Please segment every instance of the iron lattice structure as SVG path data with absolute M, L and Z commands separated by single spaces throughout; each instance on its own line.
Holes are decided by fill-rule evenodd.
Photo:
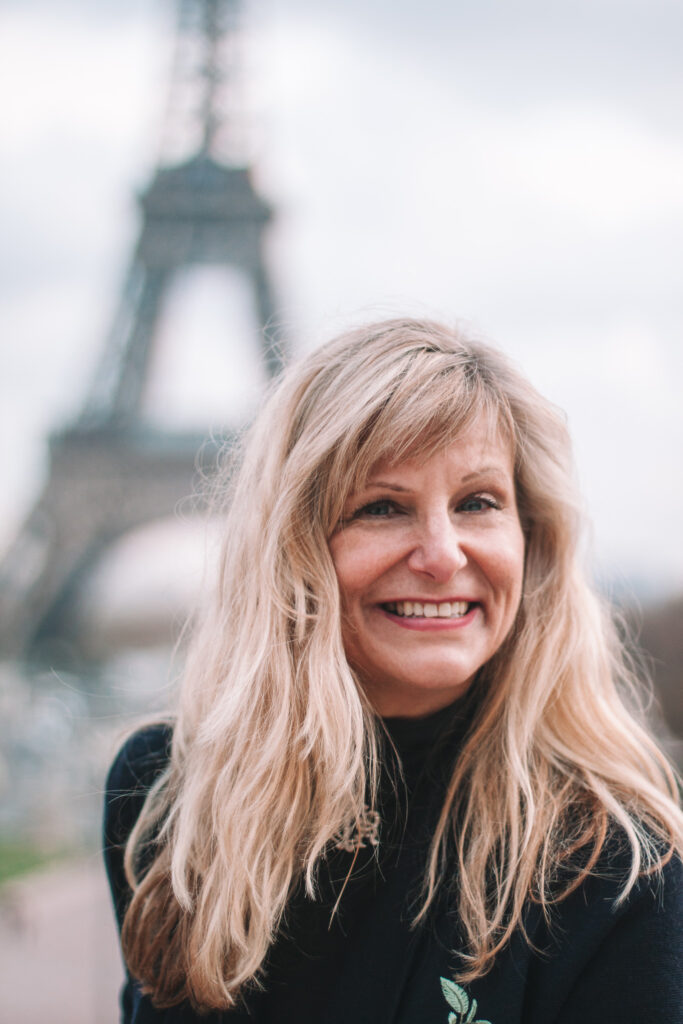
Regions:
M 272 377 L 282 368 L 282 347 L 267 344 L 268 328 L 273 323 L 274 305 L 262 240 L 272 210 L 254 189 L 249 166 L 240 156 L 239 120 L 236 100 L 239 32 L 237 0 L 179 0 L 176 48 L 164 136 L 167 149 L 177 145 L 179 138 L 191 155 L 169 164 L 163 152 L 150 184 L 140 197 L 141 228 L 100 363 L 78 419 L 71 426 L 50 436 L 47 484 L 0 567 L 0 646 L 5 655 L 18 656 L 36 651 L 66 628 L 72 603 L 92 567 L 106 548 L 129 530 L 172 513 L 179 500 L 191 493 L 195 469 L 211 471 L 217 452 L 199 436 L 152 429 L 141 415 L 161 307 L 175 275 L 192 264 L 222 264 L 238 269 L 249 281 L 254 299 L 255 327 L 267 373 Z

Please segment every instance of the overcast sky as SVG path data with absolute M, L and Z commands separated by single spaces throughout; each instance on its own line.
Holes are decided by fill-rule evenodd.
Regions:
M 245 89 L 258 187 L 277 207 L 269 251 L 284 323 L 295 349 L 303 351 L 351 321 L 407 311 L 467 320 L 516 359 L 540 388 L 566 409 L 575 441 L 583 490 L 596 526 L 596 549 L 602 573 L 643 582 L 663 593 L 683 589 L 681 440 L 683 189 L 682 65 L 683 7 L 678 0 L 574 0 L 567 2 L 331 0 L 252 0 L 247 10 Z M 147 182 L 158 156 L 174 21 L 172 3 L 161 0 L 16 0 L 0 10 L 0 157 L 2 164 L 0 286 L 0 468 L 4 483 L 0 506 L 0 543 L 7 543 L 41 483 L 47 431 L 76 412 L 101 349 L 138 224 L 133 193 Z M 234 338 L 249 338 L 248 313 L 238 291 L 220 291 L 216 274 L 181 282 L 167 309 L 157 388 L 150 391 L 150 408 L 161 420 L 171 407 L 189 422 L 199 409 L 243 408 L 259 382 L 252 360 L 241 355 Z M 188 385 L 187 337 L 191 335 L 195 379 Z M 232 347 L 225 345 L 225 322 L 233 316 Z

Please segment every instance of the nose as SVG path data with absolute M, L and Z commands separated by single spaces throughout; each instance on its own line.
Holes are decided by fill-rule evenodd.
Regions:
M 407 564 L 413 572 L 428 577 L 436 583 L 447 583 L 467 562 L 467 557 L 461 546 L 461 540 L 456 527 L 448 514 L 432 518 L 420 526 L 416 544 L 408 556 Z

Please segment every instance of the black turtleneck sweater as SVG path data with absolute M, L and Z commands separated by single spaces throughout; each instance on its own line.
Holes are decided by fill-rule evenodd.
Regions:
M 438 1024 L 665 1024 L 683 1024 L 683 867 L 678 859 L 671 861 L 657 878 L 641 880 L 623 905 L 614 906 L 627 870 L 626 854 L 615 845 L 605 851 L 597 873 L 557 907 L 550 929 L 534 904 L 528 907 L 525 923 L 531 945 L 516 933 L 487 975 L 468 986 L 457 985 L 459 921 L 445 893 L 423 926 L 412 927 L 429 846 L 449 776 L 467 724 L 460 704 L 422 719 L 388 719 L 384 722 L 404 769 L 401 777 L 389 743 L 380 793 L 381 818 L 376 849 L 368 838 L 357 854 L 334 919 L 329 920 L 355 854 L 343 849 L 334 850 L 321 867 L 319 900 L 310 900 L 300 889 L 292 896 L 281 932 L 266 961 L 263 992 L 248 992 L 243 1008 L 199 1017 L 187 1004 L 158 1011 L 129 976 L 121 996 L 122 1024 L 219 1024 Z M 119 926 L 131 895 L 123 871 L 123 848 L 151 784 L 167 763 L 171 734 L 166 726 L 153 726 L 135 734 L 120 751 L 109 773 L 105 804 L 104 853 Z

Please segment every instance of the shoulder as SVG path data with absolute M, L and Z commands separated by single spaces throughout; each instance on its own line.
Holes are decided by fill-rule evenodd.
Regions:
M 129 836 L 139 816 L 150 788 L 168 766 L 172 739 L 172 726 L 160 723 L 143 728 L 134 733 L 125 741 L 115 757 L 107 775 L 105 790 L 103 824 L 103 854 L 118 919 L 120 925 L 130 894 L 124 868 L 124 851 Z
M 618 893 L 611 905 L 611 928 L 608 928 L 607 943 L 625 942 L 625 949 L 633 937 L 634 944 L 640 949 L 643 960 L 670 962 L 670 954 L 683 959 L 683 862 L 678 854 L 669 857 L 661 867 L 649 874 L 641 875 L 626 898 L 620 901 Z
M 683 1024 L 683 972 L 679 969 L 683 958 L 683 863 L 678 855 L 671 856 L 656 872 L 640 877 L 624 899 L 622 895 L 631 858 L 621 849 L 607 852 L 596 872 L 559 906 L 551 941 L 546 946 L 546 956 L 538 964 L 539 993 L 547 1009 L 554 1004 L 563 1007 L 556 1017 L 548 1011 L 544 1019 L 565 1023 L 616 1020 L 629 1024 L 636 1021 L 662 1019 Z
M 120 748 L 108 772 L 105 789 L 105 828 L 108 822 L 114 829 L 113 839 L 121 839 L 121 828 L 129 832 L 135 822 L 150 788 L 168 764 L 172 738 L 172 729 L 169 724 L 159 723 L 141 729 L 131 735 Z
M 662 844 L 657 844 L 662 862 L 660 866 L 648 873 L 641 873 L 627 896 L 623 900 L 621 895 L 632 866 L 631 848 L 623 841 L 608 844 L 598 862 L 597 868 L 589 884 L 589 891 L 602 896 L 603 900 L 611 904 L 611 918 L 616 922 L 633 914 L 648 913 L 658 916 L 671 910 L 683 913 L 683 860 L 678 853 L 670 851 Z
M 128 792 L 140 789 L 147 790 L 166 766 L 168 762 L 172 737 L 172 726 L 166 723 L 157 723 L 141 728 L 129 736 L 120 748 L 113 761 L 108 773 L 106 787 L 107 793 Z
M 649 955 L 655 959 L 669 961 L 672 953 L 679 964 L 683 961 L 683 861 L 679 855 L 674 854 L 655 872 L 640 877 L 622 906 L 616 905 L 614 911 L 616 931 L 622 935 L 627 935 L 632 930 L 641 947 L 649 946 Z M 681 990 L 683 996 L 683 984 Z
M 580 931 L 579 920 L 583 923 L 584 936 L 591 932 L 597 944 L 612 935 L 623 933 L 628 930 L 630 922 L 637 921 L 640 928 L 670 933 L 669 926 L 677 922 L 679 935 L 683 937 L 683 862 L 678 854 L 661 853 L 663 863 L 655 871 L 641 874 L 626 896 L 624 895 L 632 865 L 632 850 L 622 839 L 618 837 L 607 844 L 593 870 L 578 889 L 560 906 L 565 923 L 569 921 Z

